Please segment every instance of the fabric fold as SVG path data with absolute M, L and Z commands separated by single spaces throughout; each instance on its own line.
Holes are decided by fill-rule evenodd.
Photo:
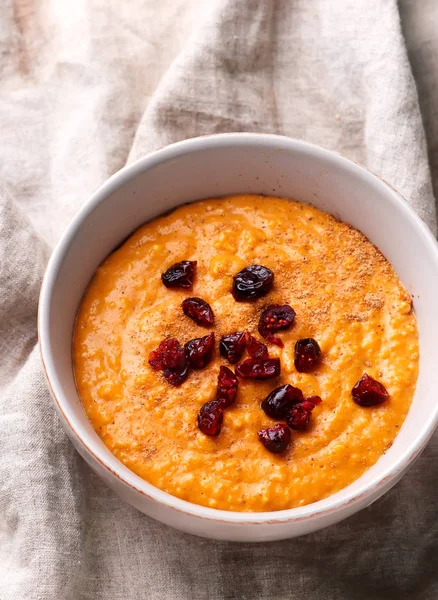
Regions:
M 0 391 L 4 391 L 26 360 L 37 340 L 37 305 L 42 278 L 49 253 L 48 247 L 35 232 L 25 216 L 6 189 L 0 186 L 0 377 Z

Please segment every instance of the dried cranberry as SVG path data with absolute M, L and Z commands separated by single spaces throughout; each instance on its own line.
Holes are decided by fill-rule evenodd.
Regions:
M 206 366 L 212 358 L 214 348 L 215 336 L 214 331 L 208 335 L 204 337 L 193 339 L 185 344 L 185 349 L 188 362 L 190 367 L 194 369 L 200 369 Z
M 157 350 L 150 352 L 149 362 L 155 370 L 163 370 L 166 368 L 174 369 L 181 365 L 185 360 L 185 356 L 184 351 L 177 339 L 173 338 L 169 338 L 161 342 Z
M 279 358 L 257 359 L 250 358 L 236 365 L 235 370 L 236 374 L 242 378 L 259 379 L 267 379 L 276 377 L 280 375 L 281 367 Z
M 354 401 L 359 405 L 366 407 L 375 406 L 380 404 L 389 398 L 389 394 L 384 386 L 369 375 L 365 373 L 354 386 L 351 393 Z
M 181 261 L 170 266 L 161 276 L 162 281 L 165 286 L 169 288 L 179 287 L 184 288 L 191 288 L 193 284 L 193 280 L 197 263 L 197 261 Z
M 220 401 L 215 399 L 204 404 L 201 408 L 197 419 L 198 427 L 203 434 L 211 436 L 217 436 L 220 432 L 223 420 L 223 405 Z
M 239 361 L 245 349 L 246 345 L 246 337 L 245 332 L 235 332 L 222 337 L 219 344 L 220 354 L 225 358 L 231 363 L 234 364 Z
M 149 363 L 156 371 L 163 371 L 164 376 L 170 384 L 177 386 L 181 385 L 186 379 L 188 372 L 188 363 L 184 349 L 174 337 L 161 342 L 157 350 L 151 352 L 149 358 Z
M 210 305 L 201 298 L 194 297 L 192 298 L 188 298 L 183 301 L 182 306 L 184 314 L 189 317 L 193 320 L 199 325 L 204 326 L 208 326 L 213 324 L 214 320 L 214 315 Z
M 301 430 L 306 429 L 309 423 L 312 412 L 316 405 L 321 402 L 321 398 L 318 396 L 311 396 L 299 403 L 294 405 L 289 413 L 286 417 L 286 422 L 292 429 Z
M 267 340 L 283 348 L 283 343 L 281 339 L 273 335 L 274 332 L 287 329 L 292 326 L 296 312 L 288 305 L 282 305 L 274 304 L 267 307 L 262 313 L 260 317 L 258 328 L 259 333 Z
M 186 365 L 179 369 L 164 369 L 163 374 L 167 381 L 172 385 L 176 387 L 180 385 L 186 380 L 188 373 L 188 365 L 186 362 Z
M 314 406 L 319 405 L 322 401 L 320 397 L 315 395 L 316 396 L 310 396 L 305 399 L 305 402 L 309 402 L 313 404 Z
M 272 453 L 280 453 L 285 451 L 289 447 L 291 439 L 291 433 L 289 428 L 285 425 L 280 423 L 262 430 L 258 432 L 259 439 L 266 449 Z
M 304 401 L 304 397 L 301 390 L 289 384 L 288 384 L 277 387 L 261 402 L 261 407 L 263 410 L 269 417 L 277 419 L 284 419 L 290 412 L 294 404 Z
M 311 411 L 305 410 L 307 409 L 300 404 L 294 406 L 286 418 L 286 423 L 293 429 L 298 430 L 302 430 L 306 429 L 309 423 L 311 415 Z
M 295 345 L 295 361 L 294 359 L 295 368 L 300 372 L 307 372 L 313 369 L 319 362 L 321 355 L 321 350 L 317 341 L 312 338 L 305 338 L 297 341 Z
M 266 267 L 259 265 L 251 265 L 242 270 L 233 277 L 233 282 L 232 293 L 235 300 L 240 301 L 252 300 L 265 295 L 270 291 L 273 285 L 274 277 L 274 273 Z
M 234 403 L 237 394 L 238 382 L 236 375 L 227 367 L 221 365 L 218 380 L 216 396 L 216 400 L 223 401 L 223 406 L 227 407 Z
M 265 359 L 269 358 L 269 353 L 266 345 L 262 343 L 255 339 L 252 335 L 248 333 L 247 336 L 247 350 L 250 357 L 257 359 Z

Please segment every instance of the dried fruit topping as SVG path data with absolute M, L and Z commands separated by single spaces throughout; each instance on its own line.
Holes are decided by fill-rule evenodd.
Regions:
M 186 379 L 188 372 L 188 363 L 185 351 L 176 338 L 170 338 L 161 342 L 157 350 L 151 352 L 149 358 L 149 363 L 156 371 L 163 371 L 164 376 L 170 384 L 177 386 L 181 385 Z
M 305 399 L 305 402 L 310 402 L 315 406 L 321 403 L 322 401 L 320 397 L 315 395 L 316 396 L 310 396 Z
M 389 394 L 384 386 L 369 375 L 365 373 L 354 386 L 351 393 L 354 401 L 359 405 L 364 407 L 377 406 L 389 398 Z
M 212 358 L 214 349 L 215 337 L 214 331 L 209 335 L 191 340 L 185 344 L 185 349 L 188 362 L 190 367 L 194 369 L 200 369 L 206 366 Z
M 283 343 L 281 339 L 273 335 L 274 332 L 287 329 L 292 326 L 296 312 L 288 305 L 282 305 L 274 304 L 267 307 L 262 313 L 260 317 L 258 328 L 259 333 L 267 340 L 283 348 Z
M 227 367 L 221 366 L 218 378 L 217 390 L 215 399 L 204 404 L 201 408 L 198 417 L 198 426 L 202 433 L 212 436 L 219 435 L 223 419 L 223 415 L 224 409 L 234 403 L 237 393 L 238 381 L 234 373 Z
M 311 411 L 306 410 L 300 403 L 294 407 L 286 418 L 286 422 L 290 428 L 297 430 L 305 430 L 309 423 L 311 415 Z
M 316 405 L 321 402 L 321 398 L 317 396 L 311 396 L 299 403 L 294 405 L 286 418 L 286 423 L 293 429 L 298 430 L 302 430 L 306 429 L 309 423 L 312 412 Z
M 321 350 L 317 341 L 312 338 L 306 338 L 297 341 L 295 345 L 295 361 L 294 359 L 295 368 L 300 372 L 307 372 L 316 367 L 319 362 L 321 355 Z
M 274 273 L 266 267 L 259 265 L 251 265 L 242 270 L 233 277 L 233 283 L 232 292 L 233 296 L 236 301 L 245 301 L 255 299 L 265 295 L 271 290 L 274 279 Z
M 201 408 L 197 419 L 198 427 L 203 434 L 211 436 L 217 436 L 220 432 L 223 420 L 223 405 L 221 401 L 215 399 L 204 404 Z
M 243 354 L 247 343 L 246 338 L 245 332 L 235 332 L 222 337 L 219 344 L 220 354 L 225 358 L 231 363 L 234 364 L 238 362 Z
M 235 371 L 238 376 L 243 378 L 258 379 L 267 379 L 279 376 L 281 370 L 279 358 L 257 359 L 249 358 L 242 362 L 237 364 L 235 368 Z
M 194 297 L 192 298 L 187 298 L 182 302 L 182 306 L 184 314 L 189 317 L 193 320 L 199 325 L 206 326 L 212 325 L 214 321 L 214 315 L 212 310 L 209 304 L 200 298 Z
M 257 359 L 265 359 L 269 358 L 269 353 L 266 345 L 262 343 L 255 339 L 252 335 L 248 333 L 247 336 L 247 350 L 250 357 Z
M 233 404 L 235 400 L 237 394 L 238 382 L 236 375 L 227 367 L 221 365 L 218 380 L 216 398 L 217 400 L 222 401 L 224 407 L 227 407 Z
M 261 402 L 261 407 L 263 410 L 269 417 L 277 419 L 285 419 L 295 404 L 300 403 L 304 401 L 304 397 L 301 390 L 289 384 L 288 384 L 277 387 Z
M 283 424 L 277 424 L 273 426 L 262 430 L 258 432 L 258 438 L 265 448 L 272 453 L 280 453 L 285 451 L 289 447 L 291 439 L 291 433 L 289 428 Z
M 197 261 L 181 261 L 170 266 L 161 276 L 162 281 L 165 286 L 169 288 L 179 287 L 184 288 L 191 288 L 193 284 L 193 280 L 196 268 Z
M 166 379 L 171 385 L 175 386 L 179 386 L 186 380 L 188 373 L 188 366 L 186 362 L 185 366 L 177 369 L 164 369 L 163 374 Z

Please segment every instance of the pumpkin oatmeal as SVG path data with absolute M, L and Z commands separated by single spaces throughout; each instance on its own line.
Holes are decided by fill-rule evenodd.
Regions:
M 97 269 L 80 306 L 73 341 L 73 359 L 78 390 L 87 414 L 95 430 L 115 456 L 138 475 L 164 491 L 191 502 L 220 509 L 239 511 L 266 511 L 293 508 L 325 498 L 353 482 L 390 447 L 409 410 L 418 374 L 419 350 L 417 328 L 410 297 L 385 258 L 359 231 L 308 205 L 289 200 L 256 196 L 237 196 L 188 204 L 141 227 Z

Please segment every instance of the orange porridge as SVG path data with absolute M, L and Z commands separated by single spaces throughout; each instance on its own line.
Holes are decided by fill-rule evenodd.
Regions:
M 295 201 L 257 196 L 237 196 L 185 205 L 142 226 L 99 267 L 86 292 L 78 314 L 73 343 L 74 368 L 80 397 L 93 427 L 113 454 L 135 473 L 157 487 L 187 501 L 214 508 L 238 511 L 271 511 L 301 506 L 327 497 L 353 482 L 380 458 L 391 445 L 409 410 L 418 374 L 419 348 L 416 321 L 410 298 L 389 263 L 361 232 L 310 206 Z M 148 361 L 163 341 L 175 337 L 182 345 L 215 332 L 214 356 L 202 369 L 188 369 L 187 378 L 179 385 L 171 385 L 161 371 L 155 370 Z M 239 377 L 240 365 L 232 364 L 218 351 L 221 337 L 236 332 L 247 332 L 267 346 L 270 358 L 280 358 L 281 375 L 261 380 Z M 289 430 L 284 419 L 270 418 L 260 404 L 275 389 L 287 383 L 303 391 L 303 398 L 319 396 L 306 428 Z M 234 402 L 223 410 L 219 435 L 204 435 L 197 421 L 202 405 L 215 399 L 221 365 L 237 373 L 238 387 Z M 276 276 L 267 294 L 249 301 L 236 301 L 231 292 L 234 275 L 251 265 L 263 265 Z M 257 328 L 264 310 L 273 305 L 289 305 L 295 313 L 293 323 L 275 333 L 282 341 L 275 344 Z M 382 384 L 389 394 L 379 406 L 362 406 L 353 400 L 352 389 L 365 373 Z M 166 287 L 160 277 L 170 266 L 181 261 L 197 261 L 192 288 Z M 296 370 L 296 341 L 309 338 L 316 340 L 322 354 L 309 371 Z M 280 423 L 291 438 L 286 450 L 275 454 L 262 443 L 258 432 Z M 192 297 L 200 298 L 211 307 L 215 322 L 205 327 L 196 323 L 181 303 Z M 238 363 L 253 359 L 245 352 Z

